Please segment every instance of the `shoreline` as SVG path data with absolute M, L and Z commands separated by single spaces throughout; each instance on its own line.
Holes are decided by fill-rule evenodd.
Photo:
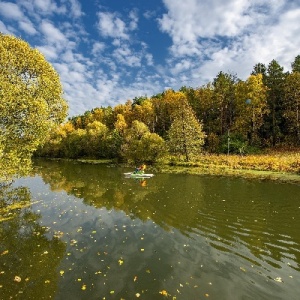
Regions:
M 172 164 L 168 163 L 164 163 L 149 165 L 147 169 L 151 169 L 154 173 L 183 174 L 197 175 L 201 176 L 205 175 L 211 176 L 234 177 L 242 178 L 246 179 L 267 180 L 275 181 L 283 183 L 287 183 L 300 184 L 300 175 L 292 172 L 288 172 L 269 170 L 260 170 L 252 168 L 242 168 L 237 166 L 231 167 L 227 165 L 214 163 L 216 162 L 212 160 L 208 163 L 188 163 L 190 164 L 183 163 L 179 163 Z M 112 159 L 75 159 L 53 158 L 42 158 L 40 159 L 59 160 L 63 160 L 89 164 L 104 164 L 117 165 L 123 167 L 136 167 L 127 163 L 118 163 Z

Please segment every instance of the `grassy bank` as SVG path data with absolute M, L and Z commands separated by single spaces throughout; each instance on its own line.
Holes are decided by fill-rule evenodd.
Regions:
M 172 173 L 201 174 L 207 175 L 232 176 L 236 176 L 250 178 L 268 179 L 289 182 L 295 182 L 300 183 L 300 153 L 296 152 L 270 152 L 265 154 L 244 156 L 236 155 L 211 155 L 205 154 L 200 156 L 192 162 L 186 162 L 178 160 L 173 160 L 172 163 L 162 163 L 159 168 L 161 172 Z

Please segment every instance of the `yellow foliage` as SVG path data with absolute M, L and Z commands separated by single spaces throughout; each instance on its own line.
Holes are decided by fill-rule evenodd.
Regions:
M 0 179 L 8 178 L 15 175 L 20 172 L 25 173 L 30 167 L 30 160 L 32 153 L 36 150 L 38 146 L 44 143 L 49 130 L 64 120 L 67 112 L 67 105 L 65 101 L 62 97 L 62 88 L 58 74 L 37 49 L 32 49 L 29 44 L 22 40 L 12 36 L 0 34 L 0 140 Z

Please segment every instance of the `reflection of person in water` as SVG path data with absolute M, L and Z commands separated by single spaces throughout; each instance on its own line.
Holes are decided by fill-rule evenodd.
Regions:
M 145 187 L 147 184 L 146 180 L 144 179 L 143 178 L 140 182 L 140 185 L 143 187 Z

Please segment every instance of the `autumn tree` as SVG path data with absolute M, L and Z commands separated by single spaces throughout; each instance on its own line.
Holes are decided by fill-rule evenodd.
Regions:
M 256 75 L 252 75 L 245 81 L 241 81 L 236 84 L 236 115 L 233 128 L 233 131 L 240 134 L 245 136 L 248 140 L 249 144 L 258 146 L 260 143 L 259 131 L 262 126 L 264 121 L 264 117 L 269 113 L 267 102 L 267 89 L 263 82 L 263 76 L 260 72 Z
M 36 49 L 31 48 L 29 44 L 18 38 L 0 33 L 0 140 L 0 178 L 9 178 L 18 174 L 26 173 L 30 166 L 32 153 L 36 150 L 39 145 L 43 144 L 47 136 L 49 130 L 64 120 L 67 112 L 67 105 L 65 101 L 62 97 L 62 88 L 58 74 L 51 65 L 47 62 L 42 54 Z
M 102 123 L 98 121 L 92 121 L 94 122 L 88 124 L 86 128 L 87 133 L 84 146 L 85 151 L 87 155 L 87 156 L 96 158 L 105 157 L 106 157 L 106 137 L 108 133 L 108 129 L 107 126 Z
M 163 139 L 159 135 L 155 133 L 151 133 L 148 127 L 142 122 L 134 120 L 131 127 L 127 129 L 125 133 L 124 142 L 121 147 L 122 155 L 127 161 L 137 163 L 144 162 L 148 162 L 150 163 L 155 162 L 162 157 L 165 152 L 165 143 Z
M 186 161 L 190 161 L 192 157 L 198 155 L 202 151 L 202 147 L 204 143 L 205 134 L 202 129 L 202 125 L 196 118 L 192 109 L 189 105 L 183 93 L 182 94 L 182 101 L 177 109 L 173 115 L 173 121 L 170 128 L 168 132 L 168 146 L 171 154 L 178 156 L 184 156 Z

